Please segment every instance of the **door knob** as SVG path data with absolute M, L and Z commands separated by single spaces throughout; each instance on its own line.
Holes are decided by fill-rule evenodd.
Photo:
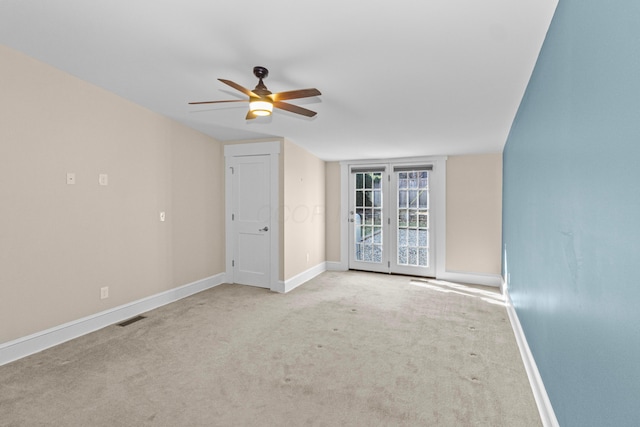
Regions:
M 260 231 L 265 231 L 265 232 L 269 230 L 268 226 L 265 226 L 264 228 L 257 230 Z

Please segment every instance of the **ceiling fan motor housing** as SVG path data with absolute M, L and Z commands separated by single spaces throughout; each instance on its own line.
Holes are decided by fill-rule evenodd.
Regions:
M 266 67 L 258 66 L 256 66 L 253 68 L 253 72 L 255 76 L 259 79 L 262 79 L 267 77 L 268 75 L 268 69 L 264 68 Z
M 266 96 L 271 94 L 272 92 L 267 89 L 263 82 L 263 78 L 266 78 L 268 75 L 268 71 L 265 67 L 259 66 L 255 66 L 253 70 L 255 76 L 260 80 L 253 91 L 257 95 L 258 95 L 260 99 L 264 99 Z M 272 102 L 269 98 L 266 102 Z

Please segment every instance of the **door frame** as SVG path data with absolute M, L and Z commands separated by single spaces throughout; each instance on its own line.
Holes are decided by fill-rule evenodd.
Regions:
M 447 156 L 426 156 L 421 157 L 386 159 L 341 161 L 341 196 L 340 259 L 340 269 L 345 270 L 349 269 L 349 187 L 350 168 L 377 164 L 381 165 L 398 166 L 412 164 L 429 164 L 433 167 L 430 179 L 430 193 L 431 203 L 434 207 L 432 220 L 435 243 L 434 260 L 435 274 L 436 278 L 445 273 L 446 235 L 446 164 Z
M 269 260 L 269 286 L 271 291 L 277 291 L 279 279 L 280 261 L 280 237 L 279 214 L 279 155 L 281 151 L 281 141 L 258 142 L 224 145 L 225 169 L 225 244 L 226 250 L 225 271 L 225 283 L 234 283 L 234 268 L 232 264 L 236 244 L 233 232 L 228 232 L 235 228 L 232 220 L 233 194 L 231 170 L 229 163 L 233 157 L 239 157 L 259 155 L 270 155 L 270 207 L 271 211 L 269 229 L 271 234 Z

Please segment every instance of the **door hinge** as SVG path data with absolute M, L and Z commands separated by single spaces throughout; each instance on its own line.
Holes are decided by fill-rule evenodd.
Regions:
M 234 167 L 230 167 L 231 173 L 234 174 Z
M 388 268 L 390 268 L 390 261 L 388 261 Z
M 387 175 L 388 178 L 388 182 L 390 182 L 390 175 Z
M 235 267 L 235 262 L 236 261 L 232 260 L 232 267 Z
M 388 218 L 388 225 L 390 225 L 390 218 Z
M 231 216 L 233 218 L 231 218 L 233 222 L 235 219 L 235 215 L 233 212 Z

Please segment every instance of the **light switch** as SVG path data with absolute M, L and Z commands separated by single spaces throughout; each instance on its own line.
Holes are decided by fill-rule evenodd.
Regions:
M 164 222 L 165 220 L 165 212 L 160 212 L 160 221 Z
M 106 174 L 99 174 L 99 184 L 103 186 L 107 186 L 108 184 L 108 175 Z
M 75 173 L 69 172 L 67 174 L 67 184 L 71 185 L 76 183 Z

